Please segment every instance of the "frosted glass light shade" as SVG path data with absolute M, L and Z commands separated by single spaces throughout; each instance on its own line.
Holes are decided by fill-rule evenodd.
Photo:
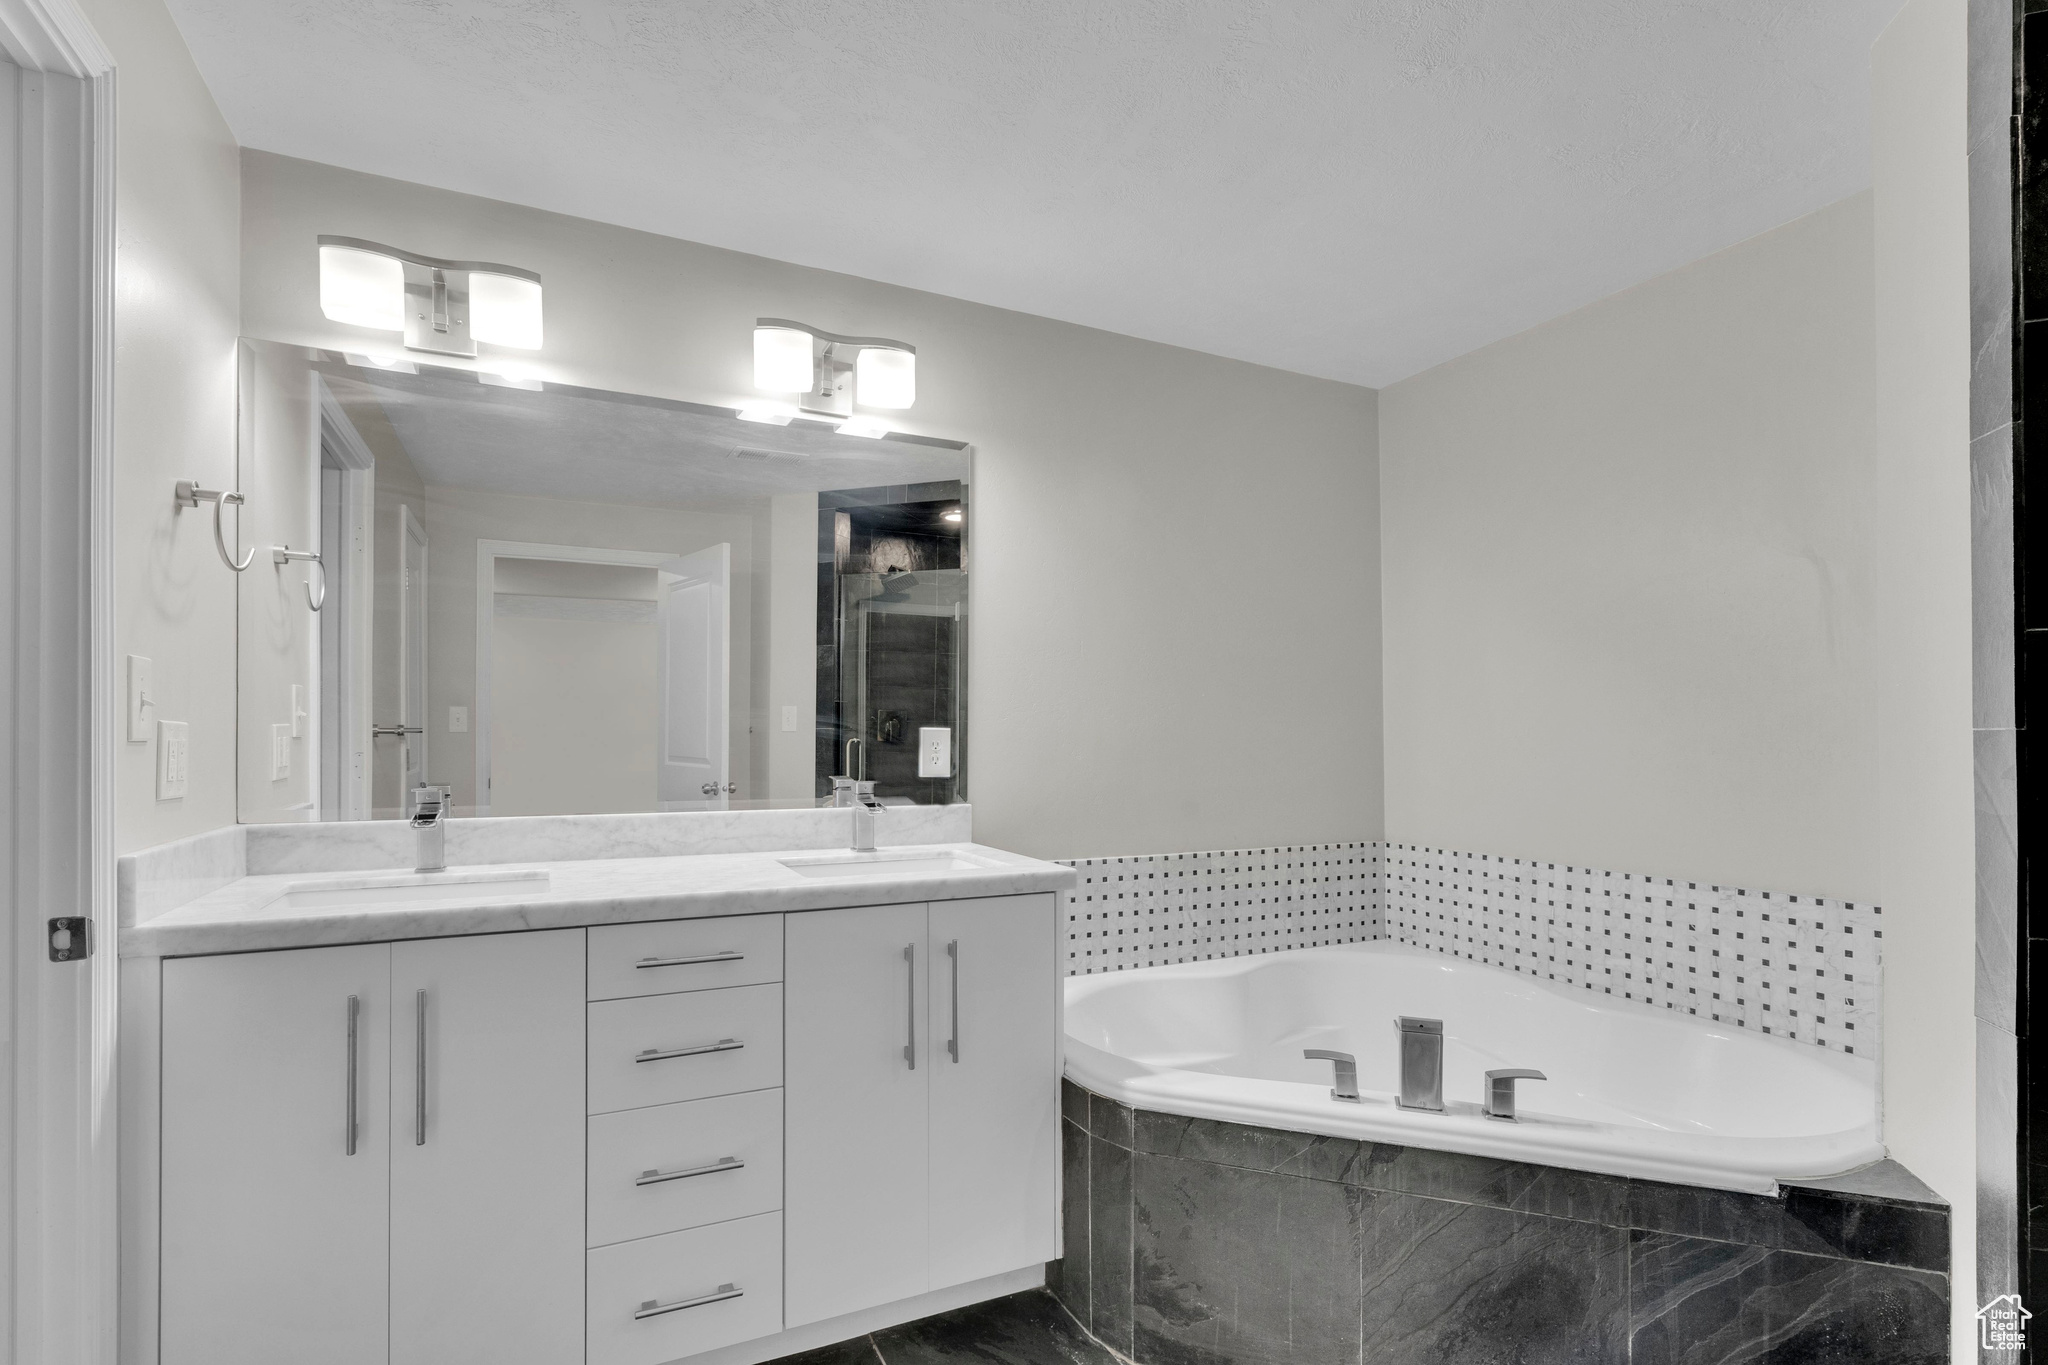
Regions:
M 404 331 L 404 270 L 399 259 L 347 247 L 323 245 L 319 248 L 320 266 L 320 303 L 325 318 L 345 324 L 389 331 Z
M 908 409 L 915 402 L 915 353 L 910 351 L 879 347 L 865 347 L 858 352 L 856 360 L 856 399 L 863 406 L 887 409 Z
M 777 327 L 756 327 L 754 331 L 754 380 L 756 388 L 769 393 L 801 394 L 811 390 L 815 383 L 811 334 L 793 329 Z
M 533 350 L 541 349 L 543 332 L 542 287 L 538 282 L 512 276 L 472 271 L 470 278 L 470 333 L 475 340 L 505 347 Z

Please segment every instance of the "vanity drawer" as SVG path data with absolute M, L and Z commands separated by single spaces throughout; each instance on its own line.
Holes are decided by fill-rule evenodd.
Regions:
M 782 980 L 783 918 L 779 913 L 591 927 L 588 931 L 588 998 L 592 1001 L 774 982 Z
M 776 1333 L 782 1328 L 782 1241 L 780 1213 L 766 1214 L 590 1250 L 586 1262 L 586 1365 L 656 1365 Z
M 781 1208 L 783 1157 L 783 1093 L 779 1088 L 592 1116 L 588 1121 L 587 1244 L 595 1247 L 772 1211 Z
M 587 1054 L 588 1108 L 592 1114 L 691 1100 L 780 1086 L 782 1074 L 782 985 L 766 984 L 589 1003 L 588 1007 Z

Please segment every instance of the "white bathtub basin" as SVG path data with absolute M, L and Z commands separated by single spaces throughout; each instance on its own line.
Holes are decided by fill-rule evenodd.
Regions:
M 1602 1003 L 1596 996 L 1404 945 L 1370 943 L 1076 977 L 1066 980 L 1066 1073 L 1084 1088 L 1134 1106 L 1168 1113 L 1760 1193 L 1774 1193 L 1779 1180 L 1836 1174 L 1881 1158 L 1875 1062 L 1729 1026 Z M 1445 1115 L 1397 1109 L 1397 1015 L 1443 1019 Z M 1550 1079 L 1519 1083 L 1520 1122 L 1489 1120 L 1479 1108 L 1485 1070 L 1534 1067 Z M 1302 1058 L 1308 1047 L 1356 1055 L 1362 1101 L 1348 1104 L 1331 1098 L 1332 1065 Z

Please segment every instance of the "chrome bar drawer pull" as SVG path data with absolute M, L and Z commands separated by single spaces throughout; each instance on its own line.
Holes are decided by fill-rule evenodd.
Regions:
M 633 965 L 638 969 L 742 961 L 745 955 L 739 952 L 723 951 L 705 955 L 670 958 L 651 957 L 642 959 Z
M 957 939 L 948 942 L 947 951 L 952 963 L 951 1018 L 951 1036 L 948 1042 L 948 1049 L 951 1060 L 958 1064 L 960 1060 L 960 1022 L 959 999 L 960 972 L 959 945 Z
M 427 990 L 419 989 L 416 993 L 416 1101 L 415 1146 L 423 1146 L 426 1139 L 427 1105 Z
M 713 1293 L 665 1304 L 652 1300 L 644 1301 L 634 1315 L 636 1320 L 642 1320 L 673 1312 L 741 1297 L 745 1292 L 729 1282 L 722 1285 Z
M 635 1181 L 636 1186 L 646 1186 L 726 1171 L 736 1171 L 744 1168 L 745 1163 L 741 1158 L 725 1157 L 714 1163 L 669 1171 L 646 1170 Z
M 737 1050 L 744 1046 L 743 1042 L 730 1038 L 724 1038 L 715 1043 L 674 1049 L 648 1049 L 636 1055 L 634 1061 L 639 1063 Z
M 905 947 L 904 958 L 908 966 L 907 979 L 908 983 L 907 1040 L 902 1052 L 910 1070 L 916 1070 L 916 993 L 915 942 Z
M 346 1000 L 345 1131 L 345 1156 L 356 1155 L 358 1126 L 357 1115 L 358 1022 L 360 1009 L 359 997 L 351 995 Z

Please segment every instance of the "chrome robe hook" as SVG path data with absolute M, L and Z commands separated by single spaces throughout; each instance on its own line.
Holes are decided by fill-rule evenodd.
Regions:
M 272 553 L 273 564 L 280 569 L 288 562 L 301 561 L 309 564 L 311 571 L 306 586 L 307 599 L 310 609 L 316 613 L 321 610 L 328 591 L 323 561 L 317 552 L 293 550 L 288 546 L 275 546 Z M 314 591 L 313 579 L 317 576 L 319 586 L 317 596 Z
M 221 559 L 233 572 L 240 573 L 247 569 L 254 558 L 254 546 L 238 564 L 226 548 L 222 519 L 223 508 L 228 505 L 241 506 L 245 503 L 244 495 L 238 492 L 204 489 L 194 480 L 180 480 L 175 484 L 174 497 L 177 506 L 196 508 L 203 501 L 211 501 L 215 504 L 214 523 L 214 536 Z

